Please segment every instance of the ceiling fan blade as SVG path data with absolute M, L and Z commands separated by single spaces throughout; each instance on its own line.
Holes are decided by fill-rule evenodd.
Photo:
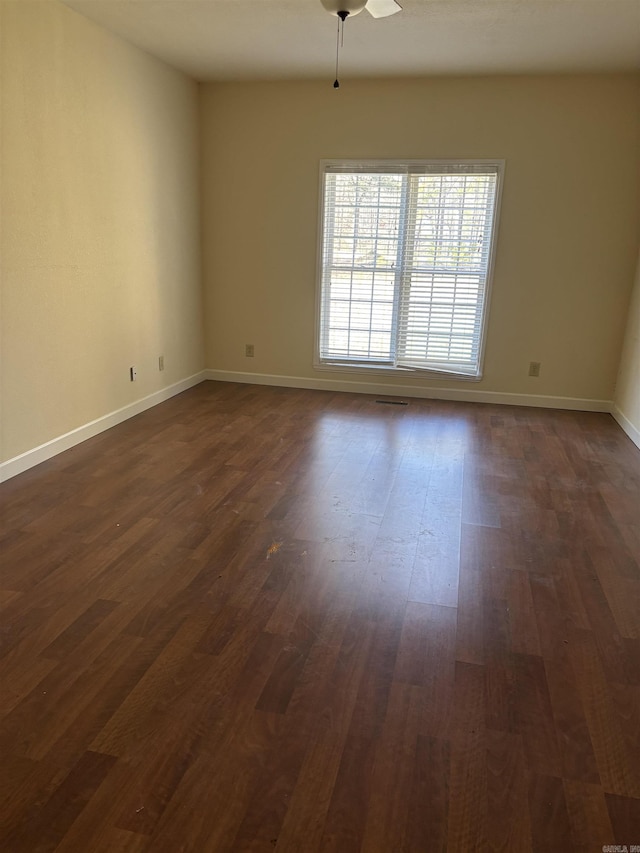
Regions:
M 392 15 L 402 10 L 402 6 L 394 0 L 368 0 L 365 9 L 375 18 L 380 18 Z

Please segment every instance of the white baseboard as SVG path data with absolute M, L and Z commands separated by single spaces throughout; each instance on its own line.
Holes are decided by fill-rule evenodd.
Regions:
M 206 379 L 221 381 L 322 390 L 339 391 L 390 396 L 406 396 L 431 399 L 511 405 L 610 413 L 612 409 L 612 401 L 538 395 L 518 394 L 459 388 L 425 388 L 421 386 L 388 384 L 327 378 L 313 378 L 226 371 L 208 369 L 204 371 Z
M 639 449 L 640 447 L 640 430 L 634 426 L 631 422 L 615 404 L 613 404 L 611 412 L 614 418 L 628 436 Z
M 3 482 L 96 435 L 204 381 L 207 377 L 204 371 L 193 375 L 130 404 L 79 427 L 69 432 L 0 464 L 0 482 Z

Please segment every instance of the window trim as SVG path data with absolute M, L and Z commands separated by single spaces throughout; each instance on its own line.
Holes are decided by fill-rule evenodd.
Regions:
M 378 158 L 344 159 L 325 158 L 320 160 L 319 166 L 316 271 L 315 327 L 313 363 L 314 370 L 368 375 L 389 376 L 408 375 L 479 383 L 483 379 L 485 350 L 499 227 L 506 160 L 500 158 L 468 159 L 433 159 L 429 158 L 413 159 L 382 159 Z M 422 166 L 441 167 L 456 166 L 490 166 L 495 168 L 496 184 L 488 262 L 485 285 L 484 304 L 478 354 L 478 373 L 468 374 L 426 367 L 396 366 L 385 363 L 360 363 L 349 361 L 327 361 L 320 358 L 320 339 L 322 300 L 323 257 L 325 202 L 325 176 L 329 167 L 338 167 L 348 171 L 376 171 L 393 173 L 394 169 L 400 173 L 409 168 Z

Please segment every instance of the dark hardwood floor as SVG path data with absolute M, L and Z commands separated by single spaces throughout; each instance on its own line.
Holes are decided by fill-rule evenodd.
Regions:
M 374 397 L 207 382 L 3 484 L 1 525 L 0 778 L 3 803 L 0 849 L 9 853 L 204 853 L 224 851 L 432 853 L 601 851 L 604 845 L 640 844 L 640 453 L 608 415 L 415 400 L 406 406 L 380 405 Z

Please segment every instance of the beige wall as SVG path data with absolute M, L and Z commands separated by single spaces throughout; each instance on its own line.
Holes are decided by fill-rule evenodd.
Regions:
M 627 325 L 615 396 L 615 403 L 618 409 L 636 431 L 636 435 L 640 437 L 640 257 L 639 255 L 634 288 L 629 308 Z
M 312 368 L 314 329 L 319 159 L 346 157 L 505 158 L 506 170 L 483 380 L 479 383 L 412 380 L 416 385 L 605 400 L 612 400 L 636 256 L 640 198 L 640 89 L 638 76 L 439 78 L 423 80 L 353 81 L 345 74 L 341 90 L 333 91 L 329 77 L 322 82 L 225 83 L 202 86 L 205 237 L 204 244 L 207 366 L 214 369 L 307 377 L 328 377 Z M 527 377 L 531 360 L 543 363 L 539 379 Z M 246 342 L 255 343 L 255 359 L 243 357 Z M 355 374 L 329 374 L 330 378 L 359 379 Z
M 2 2 L 2 117 L 0 198 L 2 203 L 2 459 L 7 459 L 196 373 L 203 368 L 199 227 L 198 90 L 194 82 L 118 39 L 53 0 Z M 138 382 L 129 382 L 129 366 L 138 367 Z M 158 372 L 158 355 L 165 354 L 166 371 Z

